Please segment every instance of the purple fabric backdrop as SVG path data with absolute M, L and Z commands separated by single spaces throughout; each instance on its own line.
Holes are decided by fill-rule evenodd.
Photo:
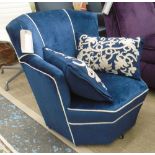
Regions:
M 139 36 L 143 38 L 144 40 L 144 50 L 142 56 L 141 63 L 141 67 L 142 77 L 149 87 L 154 88 L 155 88 L 155 3 L 147 2 L 140 2 L 142 3 L 135 2 L 131 2 L 127 3 L 123 2 L 118 2 L 120 3 L 113 3 L 113 5 L 109 15 L 108 16 L 106 15 L 104 16 L 107 35 L 109 37 L 115 36 L 116 37 L 135 37 Z

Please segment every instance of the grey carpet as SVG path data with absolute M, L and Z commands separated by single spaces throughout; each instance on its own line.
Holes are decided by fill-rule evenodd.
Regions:
M 0 139 L 0 153 L 12 153 L 2 141 Z
M 13 104 L 2 96 L 0 94 L 0 133 L 18 152 L 25 153 L 43 153 L 58 152 L 62 153 L 62 152 L 66 153 L 70 153 L 75 152 L 74 150 L 65 144 L 53 135 L 43 127 L 18 108 Z

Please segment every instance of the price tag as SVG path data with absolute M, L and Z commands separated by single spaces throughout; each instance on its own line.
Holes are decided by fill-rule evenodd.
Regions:
M 22 29 L 20 32 L 20 37 L 21 45 L 21 49 L 22 53 L 31 53 L 29 54 L 34 53 L 33 44 L 32 32 L 31 31 Z

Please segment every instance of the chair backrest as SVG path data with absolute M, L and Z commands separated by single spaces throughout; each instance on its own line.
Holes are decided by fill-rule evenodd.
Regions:
M 42 48 L 44 47 L 48 47 L 54 50 L 62 52 L 70 56 L 75 56 L 77 53 L 76 33 L 84 33 L 90 35 L 98 35 L 98 26 L 97 15 L 93 13 L 69 10 L 53 10 L 51 11 L 39 12 L 27 14 L 21 16 L 17 18 L 8 24 L 7 29 L 8 32 L 19 57 L 20 56 L 22 55 L 20 45 L 20 30 L 22 29 L 26 29 L 31 31 L 32 32 L 34 48 L 35 53 L 43 57 Z

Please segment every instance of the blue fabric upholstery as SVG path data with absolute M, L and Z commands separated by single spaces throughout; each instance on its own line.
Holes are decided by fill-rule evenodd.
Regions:
M 69 56 L 76 56 L 78 53 L 75 40 L 75 33 L 82 33 L 94 36 L 98 35 L 98 31 L 97 16 L 94 14 L 86 12 L 81 12 L 69 10 L 57 10 L 55 11 L 51 11 L 27 14 L 28 15 L 22 15 L 10 22 L 7 26 L 7 30 L 11 40 L 16 50 L 16 52 L 26 75 L 43 116 L 48 127 L 59 133 L 77 145 L 84 144 L 106 144 L 111 142 L 124 133 L 134 125 L 139 111 L 146 94 L 147 88 L 145 84 L 142 80 L 138 81 L 129 79 L 129 78 L 113 75 L 98 73 L 100 77 L 106 84 L 115 101 L 113 104 L 109 105 L 101 104 L 88 100 L 73 95 L 69 89 L 63 71 L 56 67 L 56 66 L 45 61 L 43 57 L 43 47 L 47 46 L 53 49 L 62 51 Z M 34 48 L 35 53 L 30 55 L 25 55 L 21 53 L 20 42 L 20 38 L 19 34 L 21 29 L 27 29 L 32 31 Z
M 64 54 L 71 56 L 75 56 L 77 54 L 76 45 L 75 33 L 81 33 L 85 32 L 86 34 L 98 36 L 98 32 L 97 15 L 92 13 L 87 12 L 83 13 L 78 11 L 66 10 L 52 10 L 50 11 L 41 12 L 26 14 L 22 15 L 14 20 L 9 24 L 8 23 L 7 29 L 9 33 L 12 37 L 11 36 L 11 40 L 13 43 L 19 56 L 23 55 L 22 54 L 20 48 L 20 42 L 19 33 L 21 29 L 26 29 L 31 30 L 33 38 L 34 48 L 35 53 L 43 57 L 42 48 L 46 46 L 53 49 L 53 50 L 64 51 Z M 79 26 L 79 22 L 81 23 Z M 87 26 L 91 24 L 91 26 Z
M 86 12 L 84 13 L 80 11 L 76 11 L 79 13 L 75 13 L 75 11 L 71 10 L 67 10 L 68 13 L 71 19 L 73 26 L 75 34 L 76 46 L 76 50 L 77 48 L 78 44 L 77 36 L 76 35 L 80 33 L 80 34 L 84 34 L 82 33 L 92 36 L 99 36 L 98 31 L 98 24 L 97 17 L 95 13 L 91 13 L 91 17 L 90 14 L 90 12 Z M 75 58 L 79 52 L 77 49 L 75 55 L 74 54 Z
M 99 77 L 106 83 L 108 89 L 110 94 L 111 94 L 113 99 L 113 103 L 109 104 L 101 104 L 96 101 L 92 101 L 76 97 L 78 96 L 72 95 L 71 102 L 72 103 L 68 109 L 69 109 L 70 116 L 69 114 L 69 120 L 72 122 L 104 122 L 113 121 L 135 106 L 143 101 L 147 93 L 148 89 L 146 85 L 142 80 L 140 81 L 134 79 L 128 78 L 124 78 L 123 76 L 115 75 L 99 72 L 98 73 Z
M 105 103 L 111 103 L 112 101 L 112 99 L 105 85 L 98 76 L 92 69 L 87 67 L 85 63 L 73 57 L 65 55 L 65 54 L 58 52 L 52 50 L 48 48 L 44 48 L 44 60 L 56 66 L 62 70 L 65 76 L 71 91 L 80 96 L 85 98 L 90 99 L 97 101 L 105 101 Z
M 73 132 L 74 137 L 76 140 L 76 144 L 79 145 L 85 145 L 89 144 L 91 145 L 104 144 L 108 144 L 112 142 L 127 131 L 133 126 L 134 126 L 141 106 L 139 106 L 137 107 L 129 113 L 127 114 L 117 121 L 113 123 L 106 123 L 102 122 L 97 124 L 76 125 L 70 124 Z
M 63 72 L 61 70 L 54 66 L 48 63 L 38 56 L 34 55 L 28 55 L 20 59 L 20 61 L 26 74 L 28 80 L 30 84 L 35 97 L 37 101 L 43 116 L 48 127 L 52 128 L 63 135 L 71 140 L 72 140 L 67 124 L 64 112 L 65 112 L 65 109 L 69 106 L 70 102 L 70 94 L 69 89 L 66 83 Z M 62 99 L 63 103 L 60 103 Z M 57 88 L 58 85 L 59 91 Z M 55 116 L 59 116 L 60 117 L 55 117 Z M 55 118 L 56 119 L 51 119 L 51 118 Z M 58 95 L 60 92 L 60 96 Z

